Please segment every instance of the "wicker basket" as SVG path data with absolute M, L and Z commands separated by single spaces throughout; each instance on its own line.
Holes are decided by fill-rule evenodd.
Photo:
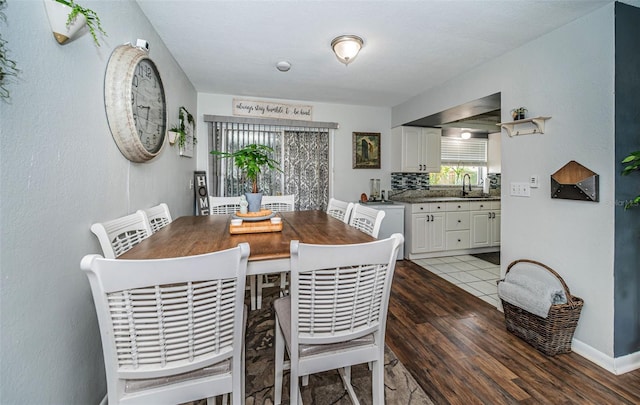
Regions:
M 520 259 L 509 264 L 505 274 L 515 265 L 519 263 L 531 263 L 543 267 L 555 276 L 563 284 L 567 300 L 567 304 L 556 304 L 551 306 L 547 318 L 540 317 L 507 302 L 502 299 L 507 330 L 525 341 L 546 355 L 551 356 L 558 354 L 571 352 L 571 341 L 584 303 L 582 299 L 571 295 L 568 287 L 560 275 L 549 267 L 536 261 L 525 259 Z

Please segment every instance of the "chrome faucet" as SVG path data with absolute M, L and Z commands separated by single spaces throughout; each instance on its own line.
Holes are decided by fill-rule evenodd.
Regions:
M 464 197 L 469 194 L 472 190 L 471 189 L 471 179 L 469 174 L 467 173 L 463 175 L 462 190 L 462 196 Z M 468 186 L 468 191 L 465 190 L 465 181 L 468 177 L 469 181 Z

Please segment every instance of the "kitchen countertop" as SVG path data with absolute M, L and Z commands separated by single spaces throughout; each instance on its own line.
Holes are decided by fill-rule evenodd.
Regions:
M 500 196 L 496 196 L 482 197 L 473 196 L 471 197 L 413 197 L 402 199 L 395 200 L 396 202 L 403 203 L 415 204 L 419 203 L 440 202 L 448 202 L 471 201 L 500 201 Z

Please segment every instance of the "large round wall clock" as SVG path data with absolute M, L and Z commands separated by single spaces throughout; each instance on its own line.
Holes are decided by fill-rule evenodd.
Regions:
M 127 44 L 117 47 L 113 52 L 109 60 L 105 76 L 105 105 L 108 122 L 113 137 L 119 149 L 126 158 L 134 162 L 146 162 L 158 155 L 164 144 L 167 123 L 166 102 L 163 85 L 156 65 L 148 56 L 147 51 Z

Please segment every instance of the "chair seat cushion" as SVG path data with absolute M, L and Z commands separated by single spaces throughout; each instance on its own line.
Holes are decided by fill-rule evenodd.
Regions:
M 375 343 L 373 334 L 369 334 L 358 338 L 347 341 L 329 344 L 307 345 L 299 345 L 299 356 L 302 357 L 349 349 L 359 346 L 371 345 Z M 274 309 L 278 317 L 279 324 L 284 336 L 286 345 L 289 349 L 291 337 L 291 297 L 287 296 L 275 300 L 273 304 Z
M 125 385 L 125 393 L 133 393 L 143 390 L 165 386 L 204 377 L 209 377 L 230 372 L 231 368 L 231 363 L 230 359 L 227 359 L 211 366 L 182 374 L 165 377 L 146 379 L 127 379 Z

